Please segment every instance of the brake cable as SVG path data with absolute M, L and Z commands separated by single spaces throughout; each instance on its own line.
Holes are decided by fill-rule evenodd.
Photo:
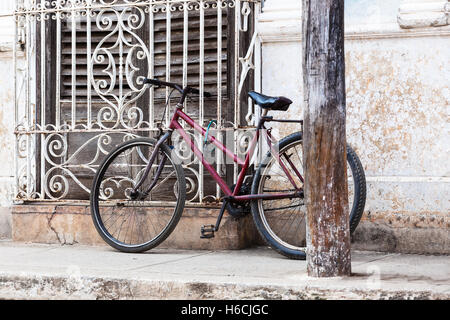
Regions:
M 209 124 L 206 131 L 204 142 L 204 147 L 208 142 L 208 137 L 210 129 L 212 124 L 215 123 L 217 126 L 217 121 L 215 120 L 211 120 L 209 123 Z

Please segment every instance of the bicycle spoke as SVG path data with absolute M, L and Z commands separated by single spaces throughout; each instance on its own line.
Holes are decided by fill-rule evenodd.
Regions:
M 287 199 L 262 199 L 258 200 L 258 209 L 260 218 L 265 229 L 275 241 L 290 249 L 303 250 L 306 243 L 306 212 L 304 200 L 297 198 Z M 292 188 L 292 184 L 285 171 L 278 161 L 282 162 L 298 187 L 303 187 L 303 169 L 302 148 L 301 139 L 298 139 L 285 146 L 279 153 L 280 161 L 273 156 L 268 162 L 261 173 L 258 194 L 269 194 L 291 192 L 297 191 Z M 349 203 L 351 208 L 353 193 L 351 170 L 352 168 L 348 167 L 349 195 Z
M 155 161 L 147 176 L 143 176 L 146 172 L 148 161 L 154 150 L 151 144 L 137 144 L 122 151 L 111 161 L 103 174 L 102 180 L 99 184 L 101 192 L 98 201 L 99 220 L 101 229 L 119 244 L 129 246 L 140 246 L 153 241 L 166 230 L 173 220 L 176 208 L 175 204 L 163 210 L 155 206 L 151 199 L 155 199 L 161 203 L 177 202 L 180 196 L 174 192 L 179 192 L 179 188 L 173 188 L 178 181 L 177 172 L 170 157 L 166 156 L 165 165 L 160 172 L 159 176 L 154 178 L 163 155 L 161 149 L 157 155 Z M 150 196 L 145 193 L 153 182 L 154 185 Z M 133 191 L 137 183 L 142 180 L 142 184 L 137 191 Z
M 301 199 L 285 199 L 277 200 L 272 199 L 270 200 L 260 200 L 259 205 L 260 209 L 263 213 L 263 222 L 270 233 L 282 242 L 286 242 L 294 244 L 299 244 L 303 240 L 298 239 L 298 231 L 304 219 L 305 215 L 300 209 L 304 204 Z M 292 187 L 292 183 L 278 161 L 273 157 L 265 168 L 259 193 L 271 193 L 295 191 Z M 280 159 L 298 187 L 302 187 L 303 183 L 300 176 L 301 172 L 294 168 L 302 168 L 299 151 L 295 144 L 294 149 L 292 146 L 286 150 L 280 150 Z
M 152 191 L 153 192 L 161 185 L 166 181 L 172 176 L 176 173 L 173 172 L 171 173 L 163 180 L 155 185 Z

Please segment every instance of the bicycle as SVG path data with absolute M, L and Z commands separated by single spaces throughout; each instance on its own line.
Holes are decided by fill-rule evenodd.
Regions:
M 199 125 L 183 111 L 185 99 L 191 94 L 200 95 L 200 90 L 154 79 L 145 79 L 144 83 L 152 85 L 157 88 L 168 87 L 181 93 L 181 97 L 173 113 L 168 130 L 160 132 L 159 138 L 137 138 L 124 142 L 112 151 L 101 164 L 95 175 L 91 192 L 91 213 L 95 227 L 106 243 L 120 251 L 134 253 L 146 251 L 157 246 L 169 236 L 177 224 L 184 209 L 186 198 L 186 179 L 181 160 L 169 142 L 174 131 L 178 132 L 220 188 L 225 196 L 215 225 L 201 226 L 201 238 L 212 238 L 218 230 L 225 211 L 234 216 L 240 216 L 251 212 L 256 228 L 267 244 L 281 254 L 293 259 L 306 259 L 306 232 L 302 169 L 302 132 L 296 132 L 274 143 L 271 131 L 264 126 L 267 122 L 297 123 L 302 124 L 302 120 L 276 119 L 267 115 L 270 110 L 287 111 L 292 101 L 284 97 L 270 97 L 251 91 L 249 95 L 262 111 L 256 132 L 251 142 L 244 161 L 226 147 L 207 130 Z M 354 150 L 348 145 L 347 150 L 347 170 L 349 178 L 350 232 L 355 230 L 363 213 L 366 196 L 366 185 L 363 167 Z M 230 188 L 204 156 L 180 123 L 180 119 L 204 137 L 205 141 L 213 145 L 241 167 L 236 184 Z M 251 158 L 263 134 L 269 149 L 253 175 L 248 175 Z M 205 91 L 204 96 L 211 95 Z M 173 205 L 167 206 L 170 201 Z

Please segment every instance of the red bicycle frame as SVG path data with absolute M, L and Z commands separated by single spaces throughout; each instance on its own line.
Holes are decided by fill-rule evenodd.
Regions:
M 201 161 L 203 165 L 208 171 L 219 186 L 226 196 L 235 201 L 248 201 L 254 199 L 278 199 L 298 197 L 302 189 L 297 186 L 291 174 L 281 159 L 278 152 L 273 146 L 271 142 L 272 138 L 270 132 L 267 132 L 267 142 L 272 153 L 279 163 L 281 167 L 296 191 L 297 192 L 291 193 L 259 194 L 249 195 L 238 195 L 248 169 L 254 152 L 260 136 L 261 129 L 265 129 L 263 124 L 268 121 L 281 121 L 268 117 L 262 117 L 256 131 L 256 133 L 251 142 L 249 150 L 243 162 L 238 156 L 228 149 L 219 141 L 213 136 L 207 135 L 207 141 L 215 146 L 236 163 L 242 167 L 234 190 L 231 190 L 223 179 L 219 175 L 212 165 L 204 158 L 202 153 L 179 123 L 180 117 L 188 125 L 204 137 L 206 136 L 206 130 L 195 122 L 195 121 L 182 111 L 182 104 L 178 104 L 169 126 L 169 130 L 176 130 L 188 144 L 193 152 Z M 302 182 L 303 179 L 298 171 L 292 163 L 288 158 L 288 163 L 292 168 Z M 283 122 L 295 122 L 297 121 L 281 120 Z
M 208 171 L 224 193 L 226 201 L 248 201 L 254 199 L 280 199 L 301 197 L 303 193 L 302 189 L 297 186 L 291 174 L 282 160 L 278 152 L 271 143 L 272 139 L 270 132 L 264 129 L 266 135 L 266 139 L 272 154 L 276 159 L 294 188 L 296 192 L 285 193 L 238 195 L 242 185 L 260 136 L 260 131 L 265 128 L 264 123 L 268 121 L 299 123 L 303 121 L 297 120 L 277 120 L 272 117 L 262 116 L 257 127 L 256 133 L 251 142 L 249 150 L 244 161 L 231 151 L 227 149 L 224 145 L 213 136 L 206 136 L 207 142 L 213 144 L 235 163 L 242 167 L 234 190 L 231 190 L 210 163 L 204 158 L 203 154 L 198 148 L 180 124 L 178 120 L 182 119 L 192 128 L 204 137 L 207 135 L 207 131 L 195 122 L 195 121 L 182 111 L 185 99 L 189 93 L 200 94 L 199 90 L 194 88 L 188 87 L 183 88 L 179 85 L 154 79 L 145 79 L 144 83 L 152 84 L 159 87 L 164 86 L 170 87 L 181 92 L 181 98 L 177 105 L 169 126 L 169 131 L 164 134 L 158 141 L 147 165 L 146 171 L 134 188 L 132 194 L 139 195 L 138 188 L 142 185 L 148 174 L 152 166 L 159 148 L 171 135 L 175 129 L 188 144 L 193 152 L 201 161 L 203 165 Z M 163 168 L 166 159 L 163 155 L 156 174 L 150 188 L 143 193 L 147 194 L 150 192 Z M 293 170 L 300 180 L 303 182 L 303 178 L 288 157 L 286 156 L 287 163 Z M 203 92 L 203 96 L 210 96 L 208 92 Z

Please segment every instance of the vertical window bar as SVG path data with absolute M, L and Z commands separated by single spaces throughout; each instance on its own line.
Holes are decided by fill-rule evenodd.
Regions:
M 189 18 L 188 3 L 186 2 L 183 7 L 184 11 L 183 26 L 183 67 L 183 88 L 185 88 L 188 84 L 188 79 L 187 75 L 188 71 L 188 42 L 189 22 Z M 186 114 L 187 112 L 187 101 L 185 101 L 184 106 Z M 183 127 L 185 127 L 185 123 L 183 121 Z
M 61 97 L 61 57 L 61 14 L 59 10 L 56 13 L 56 82 L 55 86 L 56 98 L 55 122 L 56 130 L 60 130 L 61 120 L 61 105 L 60 101 Z M 57 9 L 61 9 L 61 0 L 57 0 Z
M 171 76 L 170 78 L 171 68 L 171 3 L 167 1 L 166 8 L 166 81 L 170 83 Z M 166 116 L 166 127 L 168 127 L 170 121 L 169 117 L 170 111 L 170 102 L 169 100 L 170 88 L 166 87 L 166 94 L 167 108 L 165 116 Z
M 45 17 L 46 13 L 42 12 L 40 16 L 41 17 L 40 26 L 40 32 L 41 48 L 40 52 L 41 56 L 41 71 L 40 69 L 41 75 L 40 93 L 41 111 L 40 117 L 41 123 L 41 130 L 46 130 L 45 125 L 45 121 L 46 115 L 45 111 L 46 105 L 46 26 Z M 44 154 L 45 150 L 44 141 L 44 134 L 39 134 L 40 138 L 40 187 L 41 195 L 44 196 L 45 165 Z M 40 4 L 44 4 L 44 0 L 42 0 Z
M 46 92 L 45 88 L 46 84 L 46 55 L 45 56 L 46 50 L 46 44 L 45 37 L 46 33 L 45 26 L 46 28 L 45 18 L 45 14 L 43 11 L 40 15 L 41 17 L 40 26 L 40 30 L 41 38 L 40 36 L 41 44 L 41 48 L 40 53 L 41 57 L 40 62 L 41 60 L 41 77 L 40 81 L 41 81 L 40 87 L 41 97 L 41 124 L 41 130 L 45 130 L 45 106 Z
M 92 73 L 92 69 L 91 57 L 92 53 L 91 46 L 91 0 L 87 0 L 86 15 L 86 25 L 87 47 L 87 76 L 87 128 L 91 130 L 92 123 L 91 125 L 92 94 L 91 79 Z
M 14 130 L 17 130 L 18 122 L 18 103 L 19 97 L 17 81 L 18 72 L 17 63 L 17 53 L 18 31 L 18 26 L 21 16 L 17 15 L 18 16 L 14 16 L 15 25 L 14 30 L 13 56 L 14 83 Z M 18 141 L 19 135 L 16 133 L 14 144 L 14 175 L 15 181 L 14 194 L 16 198 L 19 191 L 18 160 L 19 155 L 18 151 Z M 18 3 L 16 0 L 15 7 L 15 11 L 19 10 L 18 9 Z
M 240 76 L 239 47 L 240 37 L 241 15 L 241 0 L 236 0 L 235 11 L 235 23 L 234 48 L 235 52 L 234 57 L 235 75 L 234 84 L 235 98 L 234 96 L 235 104 L 235 129 L 238 129 L 240 124 L 240 94 L 239 90 Z
M 222 127 L 222 0 L 217 0 L 217 136 L 219 141 L 222 142 L 222 135 L 221 131 Z M 217 172 L 221 175 L 221 167 L 223 152 L 216 152 Z M 217 184 L 216 189 L 216 198 L 219 199 L 221 194 L 221 189 Z
M 154 35 L 154 9 L 153 0 L 151 0 L 149 6 L 149 47 L 150 57 L 149 74 L 150 80 L 154 78 Z M 149 118 L 150 128 L 155 130 L 154 105 L 154 89 L 152 85 L 149 90 Z
M 241 0 L 236 0 L 235 9 L 235 23 L 234 46 L 234 66 L 235 70 L 234 89 L 235 112 L 234 116 L 234 130 L 235 128 L 234 137 L 235 146 L 234 148 L 235 154 L 238 154 L 238 131 L 240 123 L 240 94 L 239 89 L 240 75 L 239 52 L 240 31 L 241 11 Z M 236 184 L 238 173 L 238 168 L 237 164 L 234 164 L 234 181 Z
M 218 0 L 217 9 L 217 128 L 221 130 L 222 122 L 222 0 Z
M 254 55 L 254 63 L 255 67 L 254 72 L 255 78 L 255 82 L 254 86 L 256 91 L 261 92 L 262 90 L 262 83 L 261 64 L 262 60 L 261 55 L 261 43 L 259 37 L 257 36 L 255 44 Z M 254 3 L 254 30 L 258 30 L 258 25 L 257 27 L 258 22 L 259 14 L 261 10 L 261 3 Z M 261 109 L 258 105 L 254 104 L 254 111 L 255 113 L 253 118 L 255 126 L 259 122 L 260 118 Z
M 199 88 L 200 92 L 199 103 L 199 122 L 202 127 L 204 124 L 204 30 L 205 26 L 204 13 L 204 8 L 205 4 L 203 0 L 200 0 L 200 71 Z M 204 194 L 204 170 L 203 166 L 201 162 L 199 162 L 199 186 L 200 190 L 199 195 L 199 200 L 201 204 L 203 202 Z M 204 144 L 200 141 L 203 139 L 200 139 L 199 143 L 201 147 L 202 154 L 204 150 Z
M 32 43 L 31 38 L 31 31 L 30 14 L 26 14 L 26 83 L 26 112 L 27 130 L 30 131 L 32 130 L 32 121 L 31 98 L 31 91 L 30 74 L 31 52 L 31 47 Z M 26 168 L 27 179 L 26 186 L 26 196 L 29 200 L 31 197 L 31 148 L 31 136 L 29 133 L 27 136 L 27 153 L 26 157 L 27 161 Z
M 205 34 L 205 19 L 204 17 L 205 13 L 204 8 L 206 3 L 202 0 L 200 0 L 200 62 L 200 74 L 199 85 L 200 89 L 199 118 L 199 122 L 202 127 L 204 124 L 204 61 L 205 55 L 204 50 L 205 50 L 204 46 L 205 44 L 204 40 Z
M 261 42 L 258 36 L 256 38 L 254 53 L 254 60 L 255 70 L 254 68 L 255 81 L 254 85 L 255 91 L 260 92 L 262 91 L 262 81 L 261 66 L 262 60 L 261 53 Z M 253 162 L 256 168 L 260 163 L 261 157 L 257 156 L 262 154 L 263 151 L 262 146 L 263 146 L 262 141 L 264 139 L 260 139 L 260 140 L 255 151 L 255 154 L 253 158 Z M 254 30 L 258 30 L 258 23 L 259 15 L 261 11 L 261 3 L 254 3 Z M 258 105 L 254 104 L 254 108 L 253 123 L 255 126 L 258 124 L 261 117 L 261 109 Z
M 76 121 L 76 94 L 77 96 L 76 89 L 76 76 L 77 68 L 76 70 L 77 59 L 76 52 L 77 46 L 76 41 L 77 37 L 76 32 L 75 6 L 75 1 L 71 3 L 72 7 L 71 14 L 71 35 L 72 39 L 71 43 L 72 55 L 72 67 L 71 71 L 72 75 L 72 86 L 71 90 L 72 98 L 71 123 L 71 130 L 75 129 Z
M 119 97 L 118 108 L 118 123 L 121 122 L 122 118 L 123 106 L 125 104 L 123 92 L 123 88 L 124 66 L 124 53 L 123 42 L 119 40 L 119 78 L 118 76 L 119 84 L 119 94 L 118 99 Z M 123 33 L 122 28 L 119 28 L 118 33 L 118 38 L 122 40 L 125 36 Z M 120 14 L 119 18 L 123 16 L 121 15 Z M 123 122 L 125 123 L 125 121 L 123 118 Z

